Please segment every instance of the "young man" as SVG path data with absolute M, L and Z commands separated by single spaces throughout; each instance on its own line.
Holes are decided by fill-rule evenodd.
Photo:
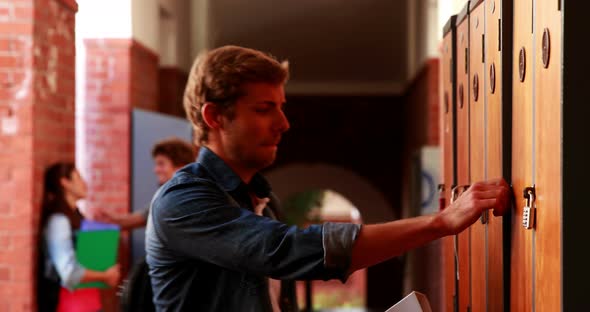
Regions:
M 175 172 L 186 165 L 195 161 L 196 156 L 195 149 L 191 144 L 181 139 L 175 137 L 171 137 L 160 141 L 155 144 L 152 150 L 152 155 L 154 162 L 154 172 L 157 177 L 159 185 L 163 185 L 166 182 L 171 179 Z M 129 230 L 146 226 L 149 209 L 149 205 L 145 209 L 129 214 L 118 214 L 108 211 L 100 211 L 96 218 L 103 221 L 120 225 L 122 229 Z
M 283 111 L 285 100 L 284 86 L 288 77 L 287 63 L 281 63 L 259 51 L 233 46 L 226 46 L 211 51 L 197 59 L 191 71 L 185 92 L 185 110 L 195 129 L 197 141 L 201 148 L 197 162 L 182 169 L 162 187 L 152 202 L 152 213 L 148 221 L 146 241 L 147 261 L 149 265 L 155 304 L 158 311 L 262 311 L 293 310 L 294 305 L 276 298 L 276 287 L 269 288 L 269 278 L 284 280 L 307 279 L 339 279 L 343 281 L 353 272 L 399 255 L 411 249 L 444 236 L 459 233 L 477 220 L 484 210 L 495 209 L 494 214 L 502 214 L 509 205 L 509 186 L 502 180 L 475 183 L 453 204 L 438 214 L 401 220 L 375 225 L 364 225 L 327 223 L 302 229 L 288 226 L 274 219 L 268 207 L 262 209 L 262 216 L 256 213 L 271 195 L 270 186 L 258 172 L 274 162 L 281 135 L 291 127 Z

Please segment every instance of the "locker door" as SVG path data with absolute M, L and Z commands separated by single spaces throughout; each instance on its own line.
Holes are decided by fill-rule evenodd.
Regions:
M 484 116 L 485 111 L 484 82 L 484 63 L 483 52 L 485 21 L 485 1 L 471 1 L 469 13 L 470 37 L 469 77 L 471 85 L 470 89 L 469 114 L 470 142 L 469 146 L 470 154 L 470 183 L 485 180 L 485 131 L 486 127 Z M 486 311 L 486 248 L 486 225 L 480 222 L 476 222 L 470 228 L 470 246 L 471 296 L 471 311 Z
M 469 161 L 469 114 L 470 92 L 470 84 L 468 63 L 470 41 L 469 32 L 469 23 L 468 8 L 467 4 L 457 18 L 457 60 L 456 64 L 457 78 L 457 179 L 457 184 L 459 187 L 470 184 Z M 456 242 L 456 247 L 458 255 L 458 307 L 459 311 L 466 311 L 470 306 L 471 295 L 470 292 L 470 228 L 457 235 Z
M 441 208 L 445 208 L 449 203 L 451 198 L 450 194 L 452 187 L 456 184 L 455 161 L 455 101 L 455 92 L 456 76 L 454 67 L 456 55 L 456 37 L 455 24 L 456 16 L 454 16 L 445 24 L 442 51 L 441 86 L 441 120 L 443 159 L 443 194 L 441 195 L 444 201 Z M 453 237 L 444 237 L 442 240 L 442 273 L 443 297 L 441 311 L 454 311 L 456 292 L 456 279 L 454 249 Z
M 533 135 L 535 139 L 534 148 L 534 182 L 536 186 L 536 205 L 537 219 L 535 229 L 533 233 L 534 253 L 533 259 L 534 273 L 534 305 L 535 311 L 559 311 L 561 307 L 561 256 L 562 252 L 561 237 L 561 187 L 562 167 L 561 154 L 561 92 L 562 88 L 561 69 L 561 52 L 562 20 L 557 1 L 537 1 L 535 7 L 534 49 L 532 63 L 534 63 L 534 122 Z M 565 207 L 564 208 L 576 209 L 579 207 Z
M 485 38 L 486 77 L 484 90 L 486 101 L 486 179 L 503 177 L 510 182 L 510 152 L 511 118 L 512 88 L 511 84 L 512 32 L 512 1 L 502 0 L 487 0 L 485 8 L 486 31 Z M 505 278 L 510 272 L 509 266 L 504 270 L 504 258 L 509 255 L 509 250 L 504 251 L 504 227 L 510 224 L 503 225 L 503 218 L 489 216 L 487 228 L 487 282 L 488 312 L 504 311 L 505 293 L 504 285 Z
M 532 101 L 533 64 L 532 59 L 532 1 L 514 1 L 514 38 L 512 75 L 513 79 L 513 89 L 512 156 L 512 183 L 515 194 L 515 207 L 512 222 L 511 240 L 510 311 L 532 311 L 532 231 L 522 229 L 522 217 L 525 201 L 523 197 L 522 190 L 533 183 L 533 152 L 532 148 L 533 140 L 533 132 L 532 116 L 533 112 Z

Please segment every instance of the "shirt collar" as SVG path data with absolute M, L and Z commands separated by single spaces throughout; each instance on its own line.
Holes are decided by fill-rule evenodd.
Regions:
M 259 198 L 268 197 L 271 191 L 270 183 L 259 173 L 255 174 L 249 184 L 246 186 L 239 176 L 217 155 L 212 151 L 203 145 L 199 151 L 199 155 L 197 161 L 197 163 L 203 166 L 216 182 L 218 184 L 226 191 L 230 192 L 234 191 L 242 185 L 255 194 Z

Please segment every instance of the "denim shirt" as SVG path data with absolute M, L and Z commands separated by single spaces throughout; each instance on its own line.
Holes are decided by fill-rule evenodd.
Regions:
M 201 147 L 197 161 L 179 170 L 174 177 L 160 188 L 153 198 L 146 231 L 146 260 L 149 265 L 156 311 L 272 311 L 268 288 L 268 277 L 281 280 L 338 279 L 344 282 L 348 276 L 353 244 L 360 229 L 360 225 L 340 223 L 326 223 L 322 225 L 312 225 L 305 229 L 287 225 L 268 217 L 255 215 L 249 193 L 253 193 L 258 197 L 269 197 L 271 190 L 265 179 L 258 173 L 247 186 L 217 155 L 205 147 Z

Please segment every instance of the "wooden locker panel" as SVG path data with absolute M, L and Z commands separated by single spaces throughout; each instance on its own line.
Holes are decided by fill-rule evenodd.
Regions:
M 455 24 L 456 16 L 452 16 L 444 27 L 444 34 L 442 47 L 441 90 L 441 125 L 443 157 L 443 184 L 444 188 L 442 196 L 444 202 L 441 208 L 445 208 L 450 202 L 452 187 L 456 184 L 455 161 L 455 102 L 455 85 L 456 77 L 454 64 L 456 56 L 456 37 Z M 456 295 L 456 281 L 454 245 L 453 237 L 444 237 L 442 240 L 442 273 L 443 297 L 441 311 L 454 311 L 454 302 Z
M 456 159 L 457 163 L 457 185 L 462 186 L 470 184 L 469 143 L 469 118 L 470 84 L 468 63 L 470 40 L 469 31 L 468 3 L 457 17 L 457 60 L 456 64 L 457 82 L 457 119 L 457 155 Z M 458 257 L 458 311 L 466 311 L 470 306 L 471 295 L 470 292 L 470 228 L 457 235 L 456 245 Z
M 470 163 L 470 183 L 485 180 L 485 119 L 484 76 L 484 53 L 485 9 L 485 1 L 470 1 L 469 18 L 470 31 L 469 60 L 469 73 L 471 89 L 469 107 L 469 132 L 470 142 L 469 147 Z M 471 311 L 486 311 L 486 271 L 486 225 L 478 221 L 470 227 L 470 249 Z
M 561 95 L 562 85 L 561 68 L 562 16 L 556 1 L 537 2 L 535 9 L 534 50 L 534 135 L 534 179 L 536 186 L 536 221 L 534 237 L 534 305 L 535 311 L 561 311 L 561 259 L 562 252 L 561 237 L 561 194 L 562 168 L 561 149 Z M 579 207 L 564 207 L 576 210 Z
M 485 39 L 486 77 L 484 90 L 486 101 L 486 179 L 503 178 L 510 182 L 510 154 L 511 118 L 512 88 L 511 84 L 512 62 L 512 12 L 513 4 L 511 0 L 487 0 L 485 10 L 486 30 Z M 503 218 L 494 217 L 490 214 L 487 229 L 487 244 L 488 252 L 487 259 L 488 311 L 504 311 L 505 296 L 509 297 L 509 287 L 504 287 L 505 281 L 509 281 L 510 267 L 504 268 L 504 259 L 510 255 L 509 250 L 504 251 L 504 229 Z
M 533 140 L 533 129 L 532 118 L 533 114 L 532 99 L 533 92 L 532 87 L 533 80 L 532 73 L 532 1 L 514 1 L 514 38 L 512 75 L 513 79 L 512 124 L 512 182 L 515 198 L 515 205 L 512 220 L 511 249 L 510 266 L 511 270 L 510 279 L 510 311 L 532 311 L 532 231 L 524 229 L 522 225 L 522 217 L 525 200 L 522 193 L 525 187 L 532 185 L 533 181 L 533 152 L 532 148 Z

